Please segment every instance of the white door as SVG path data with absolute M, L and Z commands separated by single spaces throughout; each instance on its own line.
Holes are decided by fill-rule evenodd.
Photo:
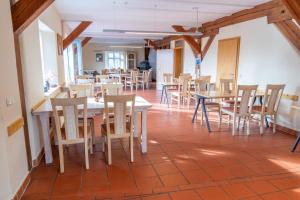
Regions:
M 174 50 L 172 49 L 165 49 L 161 50 L 157 50 L 157 71 L 156 76 L 157 90 L 161 90 L 161 85 L 163 82 L 163 74 L 166 73 L 173 73 L 174 59 Z

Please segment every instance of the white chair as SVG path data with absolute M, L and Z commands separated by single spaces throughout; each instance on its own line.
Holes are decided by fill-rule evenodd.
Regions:
M 174 83 L 174 77 L 172 73 L 164 73 L 163 75 L 163 79 L 164 83 Z
M 239 85 L 234 99 L 235 101 L 234 106 L 226 107 L 221 107 L 220 112 L 220 119 L 219 123 L 221 126 L 222 118 L 222 114 L 224 113 L 232 117 L 232 124 L 233 122 L 232 129 L 232 135 L 235 135 L 237 119 L 238 119 L 238 124 L 237 128 L 239 128 L 240 120 L 242 117 L 246 122 L 247 120 L 247 135 L 251 134 L 250 133 L 250 122 L 252 111 L 252 109 L 258 85 Z
M 285 85 L 272 85 L 268 84 L 266 88 L 263 100 L 263 105 L 261 106 L 253 106 L 253 113 L 261 115 L 260 116 L 260 134 L 263 134 L 264 120 L 266 116 L 271 116 L 271 117 L 273 121 L 273 133 L 277 132 L 276 131 L 276 129 L 277 113 L 278 109 Z
M 191 98 L 190 87 L 191 77 L 189 76 L 180 76 L 179 79 L 178 86 L 178 90 L 173 92 L 171 92 L 171 105 L 173 101 L 176 101 L 178 105 L 179 108 L 181 104 L 182 101 L 183 105 L 186 101 L 189 109 L 189 106 Z
M 133 116 L 135 101 L 135 94 L 131 95 L 108 96 L 104 96 L 104 107 L 105 105 L 104 114 L 106 116 L 115 116 L 110 120 L 104 120 L 104 124 L 101 125 L 101 131 L 103 139 L 103 152 L 106 152 L 108 160 L 108 164 L 111 165 L 112 161 L 111 142 L 112 139 L 118 139 L 127 138 L 129 139 L 130 153 L 131 162 L 135 161 L 134 160 L 133 149 Z M 105 151 L 106 147 L 108 149 Z
M 220 92 L 224 94 L 229 94 L 233 92 L 235 92 L 235 88 L 236 88 L 235 84 L 235 80 L 233 79 L 220 79 Z M 233 106 L 235 101 L 234 100 L 229 98 L 224 98 L 226 99 L 222 99 L 220 103 L 221 103 L 222 106 Z
M 87 97 L 82 97 L 80 98 L 57 98 L 51 99 L 52 106 L 55 125 L 57 135 L 59 152 L 60 166 L 60 172 L 64 174 L 64 161 L 63 146 L 66 145 L 77 144 L 81 143 L 84 144 L 85 157 L 85 161 L 86 169 L 89 169 L 89 159 L 88 150 L 90 150 L 90 153 L 93 153 L 93 148 L 92 144 L 93 144 L 91 131 L 88 125 L 87 114 Z M 83 121 L 83 126 L 79 126 L 79 116 Z M 61 116 L 63 116 L 63 124 L 61 121 Z M 80 111 L 79 106 L 81 106 Z M 61 113 L 59 109 L 63 112 Z
M 149 84 L 150 72 L 148 70 L 144 70 L 141 77 L 138 77 L 137 81 L 137 85 L 141 85 L 144 91 L 144 89 L 146 84 L 146 88 L 149 89 Z
M 88 84 L 70 84 L 69 87 L 70 91 L 69 89 L 69 97 L 93 97 L 94 95 L 94 85 L 90 83 L 86 83 Z
M 132 92 L 134 86 L 136 87 L 136 91 L 138 86 L 137 83 L 137 77 L 139 73 L 138 71 L 133 70 L 132 69 L 131 74 L 129 77 L 125 77 L 125 90 L 128 85 L 131 89 Z
M 106 80 L 109 79 L 109 75 L 96 75 L 96 82 L 102 82 L 102 80 Z
M 106 83 L 108 84 L 103 84 L 101 87 L 102 92 L 103 96 L 108 95 L 121 95 L 123 91 L 123 85 L 120 83 Z

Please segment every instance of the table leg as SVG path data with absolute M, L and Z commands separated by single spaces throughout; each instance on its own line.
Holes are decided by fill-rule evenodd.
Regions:
M 165 86 L 162 86 L 161 98 L 160 103 L 161 105 L 162 103 L 162 101 L 163 99 Z
M 165 87 L 165 95 L 168 107 L 169 109 L 169 99 L 168 98 L 167 87 Z
M 147 153 L 147 110 L 143 110 L 145 111 L 142 111 L 142 130 L 141 141 L 141 145 L 142 153 Z
M 138 122 L 137 124 L 138 118 L 138 112 L 134 112 L 133 115 L 133 134 L 136 139 L 138 136 L 138 126 L 137 128 Z
M 44 148 L 45 156 L 45 160 L 46 164 L 51 164 L 53 161 L 52 149 L 51 144 L 50 138 L 49 125 L 49 114 L 47 113 L 42 113 L 38 116 L 38 120 L 42 137 L 43 137 Z
M 295 142 L 292 147 L 291 152 L 294 152 L 296 150 L 297 146 L 300 141 L 300 133 L 299 131 L 298 136 Z
M 197 95 L 197 104 L 195 108 L 194 114 L 192 119 L 192 123 L 194 123 L 195 119 L 196 118 L 200 103 L 200 99 Z
M 204 114 L 206 122 L 207 127 L 209 132 L 211 132 L 211 129 L 207 114 L 207 112 L 205 102 L 205 98 L 201 98 L 202 110 Z

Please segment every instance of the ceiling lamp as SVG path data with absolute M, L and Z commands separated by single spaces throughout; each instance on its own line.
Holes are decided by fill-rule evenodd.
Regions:
M 178 36 L 183 35 L 196 36 L 200 36 L 203 34 L 199 32 L 171 32 L 157 31 L 153 31 L 135 30 L 131 30 L 113 29 L 103 29 L 103 32 L 108 33 L 112 33 L 127 34 L 144 35 L 153 35 L 170 36 Z

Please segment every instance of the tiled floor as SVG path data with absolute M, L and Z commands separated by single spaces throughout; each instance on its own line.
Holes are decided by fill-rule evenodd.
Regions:
M 135 163 L 129 163 L 128 145 L 127 141 L 114 141 L 113 146 L 113 165 L 108 167 L 105 162 L 100 143 L 96 143 L 96 152 L 90 156 L 91 170 L 85 170 L 84 165 L 83 149 L 79 146 L 72 146 L 65 150 L 65 174 L 58 173 L 58 162 L 57 147 L 55 151 L 55 163 L 47 167 L 43 163 L 32 171 L 32 180 L 23 198 L 24 200 L 33 199 L 37 200 L 44 199 L 114 199 L 177 200 L 181 199 L 188 200 L 196 199 L 205 200 L 284 200 L 288 199 L 295 200 L 300 200 L 300 151 L 291 154 L 289 150 L 294 138 L 280 133 L 272 134 L 268 129 L 263 137 L 258 134 L 258 128 L 256 122 L 252 123 L 251 136 L 246 136 L 244 130 L 240 131 L 238 136 L 231 136 L 229 127 L 225 122 L 220 130 L 216 122 L 212 122 L 214 132 L 209 134 L 205 126 L 201 127 L 199 121 L 193 125 L 191 121 L 193 108 L 189 110 L 173 108 L 168 109 L 166 105 L 159 105 L 160 94 L 155 91 L 137 92 L 153 103 L 153 108 L 149 111 L 148 120 L 149 150 L 147 154 L 142 155 L 137 141 L 135 147 Z M 210 116 L 212 121 L 216 120 L 214 116 Z M 97 130 L 98 137 L 101 134 Z M 100 122 L 100 117 L 96 119 Z

